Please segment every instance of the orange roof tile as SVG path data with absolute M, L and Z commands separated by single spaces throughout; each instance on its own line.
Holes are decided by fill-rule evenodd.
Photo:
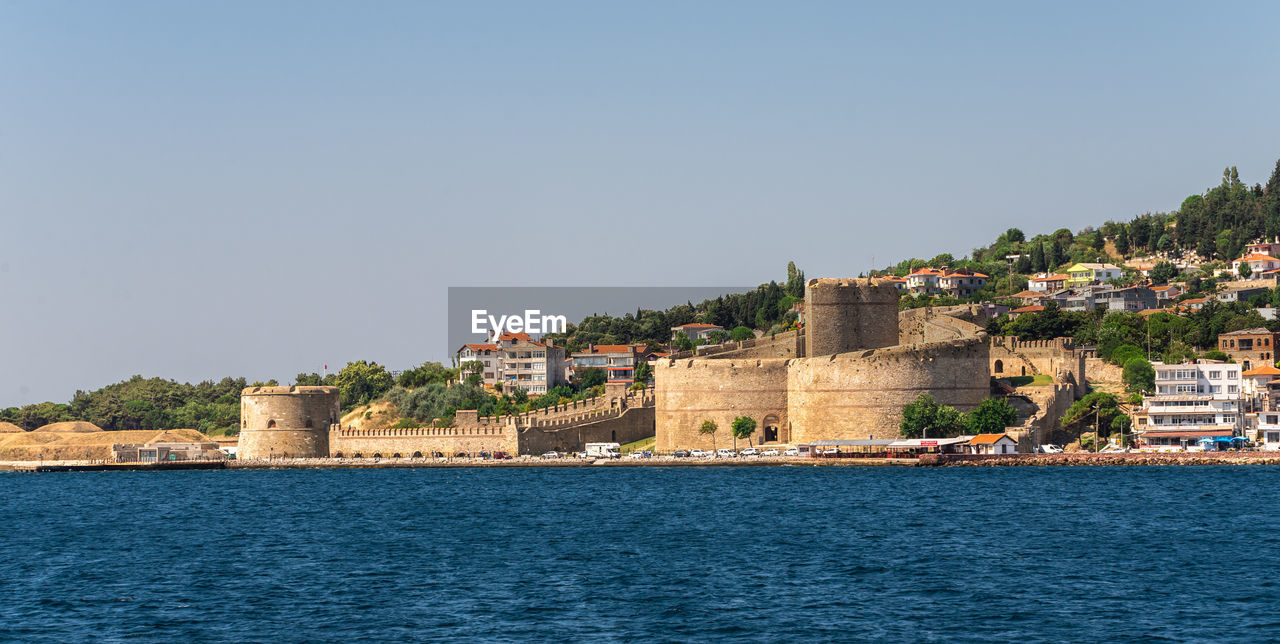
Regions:
M 1049 297 L 1044 293 L 1037 292 L 1035 291 L 1025 290 L 1018 293 L 1012 297 L 1019 298 L 1044 298 Z
M 495 344 L 465 344 L 464 347 L 470 349 L 474 351 L 497 350 L 498 346 Z
M 972 445 L 985 444 L 996 444 L 1000 439 L 1008 437 L 1002 433 L 1000 434 L 978 434 L 970 440 L 968 444 Z
M 1280 370 L 1272 366 L 1262 366 L 1243 372 L 1243 376 L 1259 376 L 1263 375 L 1270 376 L 1280 376 Z
M 1031 305 L 1011 310 L 1010 313 L 1038 312 L 1045 310 L 1045 307 L 1042 305 Z
M 718 325 L 700 323 L 691 323 L 687 324 L 681 325 L 673 328 L 723 328 Z
M 499 337 L 499 341 L 509 341 L 517 339 L 527 341 L 532 341 L 531 336 L 524 332 L 519 332 L 515 333 L 509 332 L 504 332 Z
M 1234 261 L 1280 261 L 1269 255 L 1258 253 L 1252 253 L 1242 257 Z

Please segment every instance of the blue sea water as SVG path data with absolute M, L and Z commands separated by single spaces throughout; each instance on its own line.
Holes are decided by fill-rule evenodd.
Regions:
M 1096 641 L 1106 640 L 1249 641 L 1280 638 L 1280 598 L 1275 559 L 1280 543 L 1280 469 L 1259 467 L 899 468 L 792 467 L 744 468 L 641 468 L 234 471 L 0 475 L 0 639 L 32 641 L 416 641 L 447 638 L 491 640 L 947 640 Z

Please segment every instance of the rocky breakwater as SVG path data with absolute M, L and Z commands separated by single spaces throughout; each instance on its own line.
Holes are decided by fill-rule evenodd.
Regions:
M 1158 453 L 1087 453 L 988 455 L 922 455 L 918 464 L 924 466 L 981 466 L 988 467 L 1011 466 L 1144 466 L 1167 465 L 1280 465 L 1280 452 L 1247 452 Z

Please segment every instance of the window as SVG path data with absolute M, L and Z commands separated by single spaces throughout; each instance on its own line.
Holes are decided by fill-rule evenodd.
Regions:
M 1208 377 L 1210 379 L 1221 379 L 1221 371 L 1214 370 L 1216 371 L 1210 371 Z
M 1211 385 L 1209 388 L 1209 393 L 1214 394 L 1221 393 L 1221 385 Z
M 1236 379 L 1237 377 L 1237 372 L 1233 370 L 1231 370 L 1227 372 L 1227 378 L 1230 379 Z
M 1239 389 L 1240 388 L 1236 385 L 1228 385 L 1227 388 L 1227 393 L 1231 394 L 1238 393 Z
M 1274 425 L 1278 423 L 1278 415 L 1267 415 L 1266 420 L 1267 424 Z

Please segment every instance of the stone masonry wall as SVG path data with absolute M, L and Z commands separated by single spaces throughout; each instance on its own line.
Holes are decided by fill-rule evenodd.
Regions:
M 902 346 L 792 361 L 787 382 L 792 442 L 798 443 L 821 439 L 896 438 L 898 434 L 903 407 L 923 393 L 931 394 L 938 402 L 966 411 L 975 407 L 989 394 L 988 349 L 984 335 L 963 340 Z
M 249 459 L 280 457 L 321 457 L 329 455 L 328 434 L 331 425 L 337 423 L 340 417 L 339 393 L 337 387 L 321 386 L 246 387 L 241 393 L 241 412 L 242 426 L 239 436 L 238 458 Z
M 805 357 L 813 357 L 890 346 L 898 344 L 898 291 L 890 282 L 874 279 L 839 279 L 824 278 L 807 280 L 805 304 L 807 310 L 805 334 Z
M 517 431 L 512 427 L 477 427 L 473 428 L 437 428 L 337 429 L 329 433 L 330 456 L 337 457 L 372 457 L 379 454 L 383 457 L 391 457 L 398 453 L 403 457 L 409 457 L 418 452 L 427 457 L 433 452 L 440 452 L 449 456 L 483 452 L 503 451 L 515 455 L 518 451 Z
M 655 436 L 654 407 L 630 407 L 615 417 L 558 428 L 539 427 L 521 430 L 518 435 L 518 454 L 538 455 L 549 451 L 570 452 L 582 451 L 588 442 L 615 442 L 624 444 Z
M 756 443 L 761 442 L 766 421 L 777 424 L 780 430 L 779 440 L 788 443 L 786 373 L 788 361 L 784 359 L 683 359 L 679 360 L 658 360 L 654 369 L 656 400 L 655 421 L 657 441 L 656 449 L 662 452 L 680 449 L 723 447 L 733 445 L 730 430 L 733 419 L 739 416 L 748 416 L 756 419 L 757 427 L 751 439 Z M 699 429 L 704 420 L 712 420 L 719 426 L 714 438 L 700 434 Z

